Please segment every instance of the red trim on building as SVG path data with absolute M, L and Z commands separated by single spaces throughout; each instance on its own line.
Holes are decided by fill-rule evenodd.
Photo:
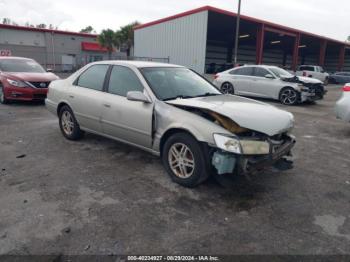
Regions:
M 41 32 L 46 33 L 44 32 L 55 34 L 61 34 L 77 36 L 86 37 L 93 37 L 95 38 L 99 35 L 94 34 L 82 33 L 66 31 L 60 30 L 46 29 L 30 27 L 22 26 L 9 25 L 5 24 L 0 24 L 0 28 L 7 29 L 17 30 L 26 31 L 30 31 Z
M 141 29 L 147 27 L 162 23 L 176 19 L 194 14 L 205 11 L 210 11 L 223 14 L 230 16 L 236 17 L 237 15 L 236 13 L 229 11 L 210 6 L 204 6 L 199 8 L 198 8 L 181 13 L 161 19 L 157 20 L 134 27 L 135 30 Z M 344 45 L 344 42 L 326 37 L 315 34 L 285 26 L 271 22 L 266 21 L 248 16 L 241 15 L 241 19 L 246 21 L 260 24 L 264 24 L 269 27 L 275 28 L 277 30 L 283 30 L 295 35 L 300 34 L 306 35 L 326 40 L 330 41 Z M 346 44 L 346 45 L 350 47 L 350 44 Z
M 99 43 L 95 42 L 81 42 L 81 46 L 83 51 L 87 51 L 102 52 L 108 52 L 107 48 L 101 46 Z
M 298 33 L 295 38 L 293 54 L 292 61 L 292 70 L 295 71 L 298 65 L 299 55 L 299 47 L 301 38 L 301 34 L 299 33 Z
M 266 25 L 262 24 L 258 27 L 257 31 L 256 46 L 256 64 L 262 64 L 263 62 L 263 56 L 264 42 L 265 30 L 265 26 Z

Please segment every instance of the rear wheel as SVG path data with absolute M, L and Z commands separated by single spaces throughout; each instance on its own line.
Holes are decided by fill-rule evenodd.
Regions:
M 71 109 L 67 106 L 63 106 L 60 110 L 59 115 L 59 123 L 62 134 L 68 139 L 71 140 L 76 140 L 80 139 L 83 135 L 83 131 L 81 130 L 77 121 Z
M 194 187 L 205 181 L 209 177 L 210 173 L 206 159 L 205 152 L 198 141 L 190 135 L 186 133 L 176 133 L 169 138 L 165 143 L 162 153 L 162 158 L 163 164 L 167 172 L 170 176 L 173 181 L 183 186 L 188 187 Z
M 299 94 L 296 90 L 292 89 L 294 88 L 286 87 L 288 88 L 284 88 L 280 93 L 279 99 L 282 104 L 287 105 L 294 105 L 298 102 Z
M 232 84 L 228 82 L 224 82 L 226 83 L 223 83 L 220 89 L 220 91 L 224 94 L 234 94 L 234 88 Z
M 7 104 L 8 102 L 8 101 L 5 96 L 4 88 L 0 85 L 0 103 L 3 104 Z

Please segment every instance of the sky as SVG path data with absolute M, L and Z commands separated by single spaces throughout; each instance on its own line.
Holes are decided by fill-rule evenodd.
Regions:
M 98 32 L 106 28 L 117 29 L 121 26 L 134 21 L 145 23 L 206 5 L 209 5 L 231 11 L 237 12 L 237 0 L 122 0 L 61 0 L 57 1 L 47 0 L 0 0 L 0 21 L 6 17 L 22 25 L 28 22 L 35 25 L 41 23 L 52 24 L 63 30 L 76 31 L 90 25 Z M 325 36 L 344 41 L 350 34 L 350 0 L 242 0 L 242 14 Z

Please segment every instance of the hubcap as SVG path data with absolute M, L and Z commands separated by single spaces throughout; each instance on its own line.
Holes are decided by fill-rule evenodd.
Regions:
M 193 173 L 195 168 L 195 164 L 193 154 L 189 148 L 189 147 L 182 143 L 177 143 L 172 145 L 168 153 L 168 157 L 169 165 L 171 169 L 176 176 L 180 178 L 189 178 Z
M 73 132 L 74 127 L 74 123 L 73 118 L 70 112 L 66 111 L 64 111 L 62 115 L 61 121 L 64 132 L 68 135 L 71 135 Z
M 234 93 L 233 86 L 229 83 L 224 83 L 221 88 L 222 93 L 227 94 L 232 94 Z
M 296 102 L 297 98 L 297 93 L 295 91 L 288 89 L 284 91 L 283 92 L 281 95 L 281 99 L 283 103 L 288 105 L 293 104 Z

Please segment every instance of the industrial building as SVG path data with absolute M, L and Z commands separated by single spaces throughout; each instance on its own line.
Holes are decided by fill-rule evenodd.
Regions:
M 34 59 L 38 62 L 45 68 L 50 68 L 57 72 L 68 71 L 72 71 L 90 62 L 104 60 L 108 59 L 108 54 L 107 49 L 100 46 L 97 42 L 97 35 L 93 34 L 80 33 L 57 30 L 46 29 L 0 24 L 0 56 L 17 56 L 26 57 Z
M 135 27 L 134 35 L 135 39 L 134 56 L 153 57 L 168 57 L 170 62 L 190 67 L 200 73 L 213 73 L 232 67 L 233 53 L 237 14 L 209 6 L 199 8 Z M 280 66 L 293 70 L 300 64 L 322 65 L 328 72 L 346 70 L 350 71 L 350 45 L 340 41 L 254 18 L 241 15 L 239 37 L 238 64 L 267 64 Z

